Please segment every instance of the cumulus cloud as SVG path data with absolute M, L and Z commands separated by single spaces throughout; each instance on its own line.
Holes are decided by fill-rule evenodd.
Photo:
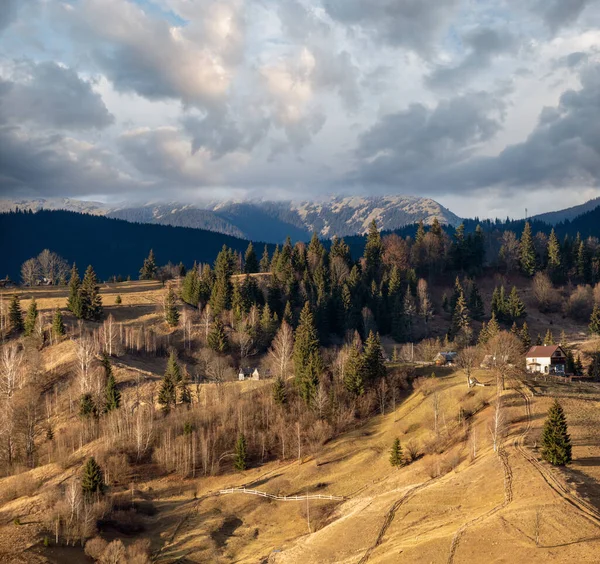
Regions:
M 32 122 L 42 127 L 71 130 L 96 128 L 101 129 L 111 124 L 114 119 L 107 109 L 101 97 L 94 91 L 90 82 L 82 79 L 73 69 L 66 68 L 53 62 L 45 62 L 37 64 L 31 61 L 20 61 L 15 65 L 11 74 L 12 80 L 4 82 L 4 87 L 0 92 L 0 117 L 17 123 Z

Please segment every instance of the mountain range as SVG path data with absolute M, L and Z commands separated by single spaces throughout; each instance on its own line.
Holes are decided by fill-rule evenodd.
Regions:
M 391 231 L 422 220 L 429 225 L 435 217 L 443 224 L 456 226 L 462 221 L 459 217 L 433 199 L 410 196 L 385 196 L 381 197 L 335 197 L 319 202 L 267 201 L 258 200 L 246 201 L 228 201 L 202 205 L 175 203 L 150 203 L 142 205 L 128 204 L 111 205 L 68 199 L 0 200 L 0 212 L 17 209 L 37 211 L 41 209 L 74 211 L 140 223 L 146 223 L 203 229 L 250 240 L 282 243 L 288 235 L 295 240 L 308 240 L 314 231 L 322 238 L 365 234 L 370 222 L 375 219 L 382 230 Z

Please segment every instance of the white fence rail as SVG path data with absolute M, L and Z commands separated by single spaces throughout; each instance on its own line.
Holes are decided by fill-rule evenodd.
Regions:
M 282 496 L 271 494 L 257 490 L 242 488 L 230 488 L 230 489 L 219 490 L 219 494 L 233 494 L 237 493 L 249 495 L 254 495 L 266 498 L 282 501 L 293 501 L 318 499 L 325 500 L 343 501 L 345 498 L 340 496 L 326 495 L 319 494 L 309 495 Z

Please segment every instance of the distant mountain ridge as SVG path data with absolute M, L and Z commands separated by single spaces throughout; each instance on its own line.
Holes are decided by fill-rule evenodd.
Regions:
M 579 216 L 591 211 L 600 206 L 600 197 L 589 200 L 583 204 L 560 210 L 536 215 L 531 219 L 542 221 L 551 225 L 555 225 L 566 220 L 572 220 Z
M 204 205 L 173 203 L 123 204 L 112 206 L 96 202 L 86 202 L 70 199 L 0 200 L 0 211 L 20 210 L 60 209 L 110 217 L 127 221 L 203 229 L 251 240 L 261 240 L 273 243 L 281 243 L 289 235 L 295 240 L 307 240 L 315 231 L 320 237 L 347 236 L 365 234 L 370 222 L 375 218 L 381 230 L 392 231 L 421 220 L 430 225 L 435 217 L 443 224 L 457 226 L 462 219 L 434 200 L 413 196 L 382 196 L 378 197 L 335 197 L 318 202 L 270 201 L 254 200 L 238 202 L 227 201 Z

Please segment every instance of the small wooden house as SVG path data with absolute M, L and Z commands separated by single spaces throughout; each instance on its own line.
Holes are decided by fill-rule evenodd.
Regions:
M 535 373 L 550 374 L 565 375 L 566 363 L 566 352 L 558 345 L 552 345 L 548 346 L 532 346 L 526 355 L 526 368 L 528 373 Z
M 257 367 L 253 369 L 248 367 L 244 368 L 240 367 L 238 377 L 239 381 L 248 380 L 246 379 L 260 380 L 260 373 Z
M 448 365 L 450 366 L 454 364 L 456 360 L 457 356 L 457 352 L 448 351 L 450 352 L 440 352 L 434 357 L 434 361 L 437 366 L 444 366 Z

